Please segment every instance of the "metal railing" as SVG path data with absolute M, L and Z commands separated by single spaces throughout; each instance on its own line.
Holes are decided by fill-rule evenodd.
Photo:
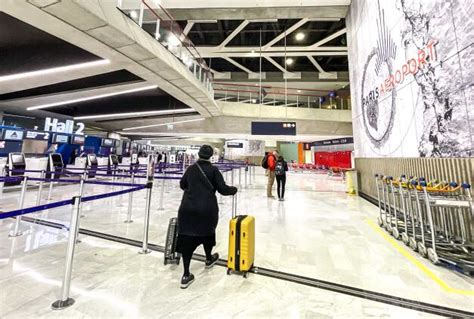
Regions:
M 186 67 L 210 94 L 212 97 L 214 93 L 213 88 L 213 75 L 206 63 L 179 24 L 174 19 L 169 12 L 156 1 L 150 0 L 131 0 L 127 1 L 127 7 L 123 7 L 123 0 L 117 0 L 117 8 L 124 14 L 132 20 L 161 44 L 179 60 L 183 63 Z
M 338 96 L 327 96 L 327 91 L 311 89 L 287 88 L 268 86 L 262 86 L 262 88 L 254 84 L 242 84 L 215 82 L 214 89 L 215 93 L 214 97 L 216 101 L 234 102 L 279 106 L 305 108 L 330 109 L 339 110 L 351 110 L 351 99 Z

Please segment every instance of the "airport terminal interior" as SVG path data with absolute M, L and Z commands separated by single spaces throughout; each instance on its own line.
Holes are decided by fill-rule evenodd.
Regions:
M 474 2 L 467 0 L 267 0 L 192 0 L 1 0 L 0 9 L 0 318 L 474 318 L 474 77 Z

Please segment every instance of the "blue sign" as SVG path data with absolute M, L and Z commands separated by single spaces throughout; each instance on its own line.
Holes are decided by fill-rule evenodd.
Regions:
M 296 135 L 296 122 L 251 122 L 251 134 L 254 135 Z

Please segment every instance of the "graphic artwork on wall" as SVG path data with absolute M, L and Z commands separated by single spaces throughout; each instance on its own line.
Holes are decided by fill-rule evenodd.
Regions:
M 474 3 L 457 0 L 450 1 L 436 0 L 429 1 L 411 0 L 382 1 L 353 0 L 347 19 L 351 90 L 353 105 L 353 123 L 356 157 L 468 157 L 474 155 L 474 109 L 473 105 L 474 58 L 473 38 L 464 32 L 473 32 L 469 24 L 474 14 Z

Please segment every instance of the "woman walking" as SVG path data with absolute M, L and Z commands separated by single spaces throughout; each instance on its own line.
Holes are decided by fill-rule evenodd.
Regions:
M 284 159 L 283 156 L 279 156 L 275 166 L 275 175 L 277 182 L 277 186 L 278 200 L 280 201 L 284 201 L 285 188 L 286 182 L 286 172 L 288 171 L 288 167 L 287 163 Z
M 184 273 L 181 280 L 181 288 L 186 289 L 194 280 L 194 275 L 190 273 L 189 269 L 192 256 L 197 247 L 202 244 L 204 248 L 206 256 L 205 268 L 211 268 L 218 260 L 220 256 L 216 253 L 212 254 L 212 249 L 216 243 L 215 230 L 218 223 L 218 214 L 219 210 L 217 200 L 215 193 L 216 191 L 225 196 L 237 194 L 237 188 L 226 184 L 218 168 L 212 165 L 209 160 L 213 153 L 213 148 L 208 145 L 203 145 L 200 149 L 198 154 L 199 158 L 197 162 L 189 167 L 184 174 L 180 182 L 180 187 L 184 192 L 178 214 L 178 235 L 176 251 L 182 254 L 183 260 Z

